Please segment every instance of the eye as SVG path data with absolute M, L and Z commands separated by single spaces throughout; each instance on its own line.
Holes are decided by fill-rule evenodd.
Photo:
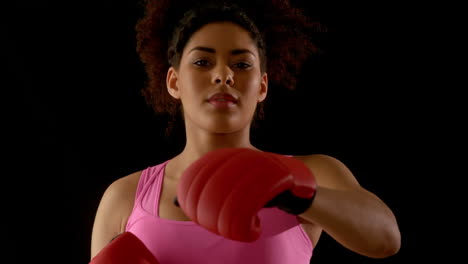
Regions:
M 194 64 L 198 66 L 205 67 L 203 66 L 208 66 L 209 63 L 208 60 L 202 59 L 203 60 L 198 60 L 193 63 Z
M 251 67 L 251 65 L 247 63 L 243 62 L 238 62 L 240 63 L 236 63 L 235 66 L 238 68 L 242 69 L 246 69 L 250 67 Z

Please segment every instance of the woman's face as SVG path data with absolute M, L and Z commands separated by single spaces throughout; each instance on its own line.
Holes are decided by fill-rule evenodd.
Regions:
M 266 98 L 268 82 L 266 74 L 262 74 L 260 70 L 260 60 L 257 47 L 247 31 L 233 23 L 225 22 L 207 24 L 193 34 L 184 48 L 178 71 L 171 67 L 168 72 L 167 81 L 168 90 L 173 97 L 181 100 L 183 106 L 185 122 L 188 128 L 195 126 L 216 133 L 231 133 L 249 127 L 257 104 Z

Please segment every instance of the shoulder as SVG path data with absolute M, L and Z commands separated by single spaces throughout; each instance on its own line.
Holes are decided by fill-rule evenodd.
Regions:
M 142 171 L 138 171 L 118 179 L 111 183 L 106 190 L 104 194 L 101 202 L 105 206 L 109 206 L 114 212 L 118 212 L 117 216 L 121 221 L 120 227 L 120 231 L 124 230 L 127 219 L 133 209 L 134 202 L 137 188 L 138 184 Z
M 338 190 L 356 190 L 361 189 L 360 185 L 353 174 L 345 164 L 336 158 L 325 154 L 312 154 L 314 155 L 292 156 L 302 161 L 311 171 L 314 176 L 316 181 L 319 186 Z M 310 239 L 314 247 L 316 246 L 322 233 L 322 229 L 319 225 L 301 218 L 299 215 L 297 219 Z
M 115 209 L 119 207 L 123 202 L 127 201 L 135 195 L 139 180 L 141 175 L 141 171 L 138 171 L 118 179 L 111 183 L 106 189 L 102 197 L 100 204 L 104 206 L 108 205 Z
M 136 191 L 141 173 L 141 171 L 138 171 L 118 179 L 111 183 L 104 192 L 98 206 L 94 221 L 92 233 L 91 254 L 93 256 L 116 236 L 124 231 L 126 223 L 133 207 Z
M 334 157 L 328 155 L 322 154 L 312 154 L 314 155 L 293 156 L 296 158 L 304 162 L 305 165 L 311 170 L 315 177 L 317 182 L 321 186 L 336 189 L 347 189 L 360 187 L 358 182 L 353 173 L 343 162 Z
M 139 181 L 142 171 L 138 171 L 118 179 L 111 183 L 107 189 L 106 192 L 117 192 L 120 194 L 124 193 L 133 192 L 135 191 Z

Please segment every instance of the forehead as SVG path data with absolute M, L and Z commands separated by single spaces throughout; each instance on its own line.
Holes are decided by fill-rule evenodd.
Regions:
M 198 46 L 203 46 L 213 48 L 217 50 L 226 50 L 244 48 L 249 48 L 256 52 L 256 45 L 253 40 L 249 32 L 240 26 L 231 22 L 216 22 L 207 24 L 202 27 L 193 34 L 187 43 L 186 48 Z

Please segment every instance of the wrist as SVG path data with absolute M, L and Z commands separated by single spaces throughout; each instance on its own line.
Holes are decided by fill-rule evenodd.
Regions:
M 313 201 L 315 197 L 315 193 L 311 198 L 303 198 L 293 195 L 291 191 L 288 190 L 278 195 L 273 199 L 267 203 L 266 207 L 276 207 L 290 214 L 297 215 L 303 214 L 305 212 L 312 206 Z
M 272 157 L 288 169 L 293 180 L 294 186 L 291 188 L 279 194 L 267 203 L 266 207 L 276 207 L 288 213 L 295 215 L 299 215 L 307 211 L 311 206 L 314 200 L 316 191 L 316 185 L 315 178 L 311 170 L 300 160 L 293 157 L 289 157 L 273 153 L 270 153 Z

